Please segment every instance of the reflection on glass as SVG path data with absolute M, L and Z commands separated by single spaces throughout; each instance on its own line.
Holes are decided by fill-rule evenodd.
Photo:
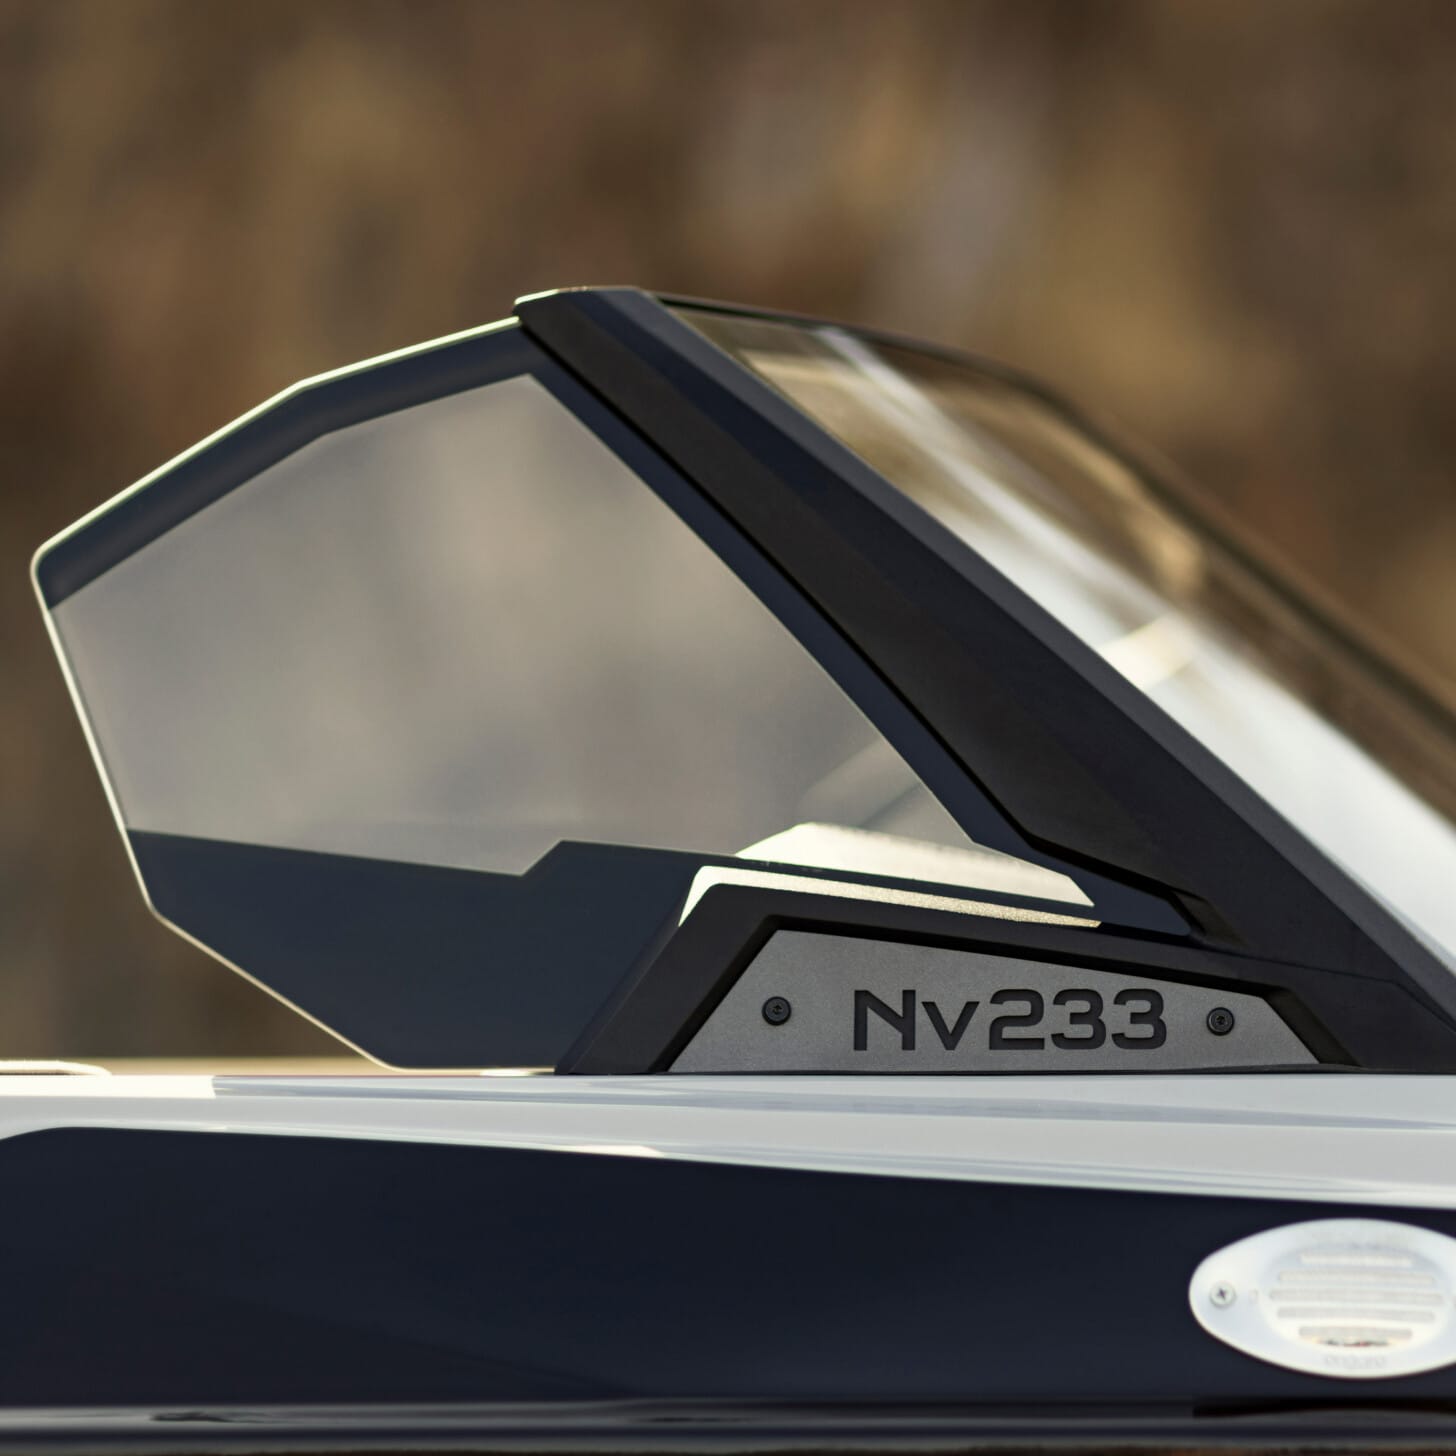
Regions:
M 771 382 L 1018 585 L 1202 741 L 1329 856 L 1372 889 L 1456 967 L 1456 740 L 1443 713 L 1367 665 L 1289 598 L 1277 593 L 1053 404 L 986 371 L 897 345 L 868 341 L 848 331 L 691 311 L 690 322 Z

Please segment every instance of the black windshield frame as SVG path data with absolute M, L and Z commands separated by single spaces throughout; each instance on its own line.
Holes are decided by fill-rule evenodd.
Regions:
M 1193 942 L 1224 952 L 1401 983 L 1449 1028 L 1453 1025 L 1452 977 L 1438 959 L 1379 902 L 1269 807 L 1245 782 L 1046 611 L 770 385 L 721 350 L 681 315 L 694 308 L 787 322 L 814 323 L 787 315 L 621 289 L 584 289 L 522 299 L 518 311 L 526 330 L 643 434 L 741 528 L 894 689 L 1018 836 L 1042 855 L 1176 905 L 1191 926 Z M 992 826 L 983 821 L 965 827 L 983 839 Z

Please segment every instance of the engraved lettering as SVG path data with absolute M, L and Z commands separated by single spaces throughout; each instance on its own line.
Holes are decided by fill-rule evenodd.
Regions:
M 994 1005 L 1022 1002 L 1027 1006 L 1026 1012 L 1018 1014 L 1005 1013 L 993 1020 L 990 1029 L 989 1046 L 991 1051 L 1008 1050 L 1039 1050 L 1045 1047 L 1045 1036 L 1030 1034 L 1013 1034 L 1005 1029 L 1009 1027 L 1037 1026 L 1042 1022 L 1045 1006 L 1044 999 L 1038 991 L 1027 988 L 998 990 L 989 1000 Z
M 949 1027 L 936 1002 L 927 999 L 923 1004 L 926 1015 L 942 1045 L 948 1052 L 956 1049 L 970 1023 L 979 1003 L 975 1001 L 966 1001 L 953 1024 Z
M 914 1051 L 916 1042 L 915 1023 L 916 992 L 911 989 L 903 990 L 901 1000 L 901 1009 L 898 1013 L 888 1004 L 867 990 L 856 989 L 854 995 L 853 1046 L 855 1051 L 865 1051 L 868 1047 L 868 1013 L 872 1011 L 900 1035 L 902 1051 Z

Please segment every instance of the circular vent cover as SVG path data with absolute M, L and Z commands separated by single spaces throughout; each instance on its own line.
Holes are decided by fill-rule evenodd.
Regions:
M 1269 1230 L 1234 1243 L 1206 1258 L 1193 1274 L 1188 1293 L 1194 1316 L 1209 1333 L 1243 1353 L 1289 1369 L 1339 1378 L 1377 1378 L 1413 1374 L 1456 1362 L 1456 1238 L 1388 1220 L 1313 1220 Z

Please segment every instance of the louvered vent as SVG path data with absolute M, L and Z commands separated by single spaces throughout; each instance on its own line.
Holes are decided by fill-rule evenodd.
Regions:
M 1456 1361 L 1456 1241 L 1430 1230 L 1379 1220 L 1326 1220 L 1288 1226 L 1246 1238 L 1209 1257 L 1195 1273 L 1188 1293 L 1194 1314 L 1206 1330 L 1245 1353 L 1289 1368 L 1338 1377 L 1367 1378 L 1410 1374 Z
M 1386 1248 L 1330 1247 L 1298 1252 L 1296 1264 L 1276 1270 L 1273 1286 L 1267 1290 L 1268 1313 L 1286 1331 L 1314 1344 L 1342 1348 L 1382 1348 L 1405 1345 L 1430 1337 L 1444 1320 L 1451 1301 L 1442 1291 L 1438 1270 L 1412 1254 Z

